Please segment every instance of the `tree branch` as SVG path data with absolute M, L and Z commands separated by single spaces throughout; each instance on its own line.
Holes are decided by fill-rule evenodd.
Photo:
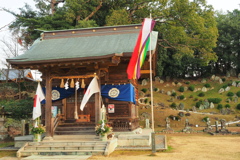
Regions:
M 84 20 L 86 21 L 90 19 L 102 6 L 103 1 L 100 1 L 100 3 L 91 14 L 87 16 Z

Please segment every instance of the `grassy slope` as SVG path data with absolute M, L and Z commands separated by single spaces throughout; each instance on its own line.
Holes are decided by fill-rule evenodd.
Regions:
M 191 116 L 187 117 L 182 117 L 182 121 L 171 121 L 170 126 L 176 130 L 180 130 L 184 128 L 185 123 L 185 119 L 188 117 L 190 124 L 196 125 L 197 124 L 201 126 L 206 126 L 206 123 L 201 120 L 207 116 L 211 119 L 211 124 L 214 124 L 217 118 L 220 119 L 225 119 L 229 121 L 235 120 L 236 115 L 240 116 L 240 111 L 236 110 L 236 105 L 240 103 L 240 100 L 236 103 L 232 101 L 229 103 L 225 101 L 228 99 L 227 92 L 220 94 L 217 92 L 225 85 L 230 84 L 234 81 L 240 81 L 236 78 L 226 78 L 226 81 L 222 84 L 215 81 L 212 81 L 208 78 L 206 83 L 210 84 L 212 89 L 206 92 L 204 97 L 199 97 L 198 94 L 202 91 L 193 92 L 189 90 L 182 92 L 178 92 L 179 86 L 173 84 L 174 81 L 165 82 L 162 84 L 158 82 L 153 82 L 153 88 L 164 89 L 165 93 L 155 92 L 154 90 L 154 104 L 160 103 L 164 103 L 165 109 L 156 105 L 154 108 L 154 114 L 155 130 L 162 130 L 165 125 L 165 118 L 170 115 L 178 116 L 179 111 L 170 109 L 170 105 L 174 102 L 178 105 L 183 102 L 185 110 L 187 109 L 191 110 L 193 106 L 195 106 L 197 101 L 202 100 L 209 98 L 221 98 L 222 100 L 220 104 L 224 106 L 227 104 L 231 104 L 231 108 L 236 114 L 226 115 L 220 115 L 218 109 L 216 109 L 217 105 L 215 104 L 215 109 L 207 109 L 200 111 L 205 113 L 214 112 L 219 114 L 212 115 L 204 114 L 206 115 L 191 113 Z M 181 79 L 174 82 L 180 82 L 184 87 L 188 87 L 193 84 L 197 88 L 202 88 L 205 83 L 201 83 L 202 79 L 194 80 L 185 80 Z M 172 98 L 166 94 L 167 91 L 171 91 L 175 90 L 178 96 L 182 95 L 186 96 L 184 100 L 175 99 L 172 103 L 168 101 Z M 151 113 L 151 108 L 146 109 L 140 105 L 139 110 L 139 116 L 144 112 Z M 147 88 L 148 90 L 146 94 L 150 94 L 150 84 L 143 86 L 139 85 L 139 90 L 144 89 L 142 88 Z M 231 88 L 229 92 L 237 93 L 236 92 L 240 91 L 239 87 L 230 86 Z M 144 127 L 144 122 L 142 121 L 139 123 Z M 186 82 L 191 82 L 187 85 Z M 191 98 L 189 98 L 191 94 Z M 237 125 L 232 125 L 235 126 Z M 149 99 L 150 102 L 150 98 Z

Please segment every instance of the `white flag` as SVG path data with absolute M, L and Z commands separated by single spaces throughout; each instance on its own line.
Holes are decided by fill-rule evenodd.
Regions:
M 91 96 L 93 94 L 97 92 L 100 92 L 99 86 L 97 80 L 97 79 L 95 76 L 90 83 L 90 85 L 88 87 L 86 92 L 85 93 L 80 106 L 80 108 L 83 112 L 83 109 L 85 106 L 87 102 Z
M 33 113 L 33 120 L 34 120 L 40 116 L 41 116 L 41 101 L 45 99 L 45 97 L 40 84 L 39 82 L 38 85 L 35 97 L 34 98 Z

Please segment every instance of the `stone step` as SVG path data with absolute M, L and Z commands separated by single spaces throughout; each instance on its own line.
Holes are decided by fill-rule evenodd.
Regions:
M 92 156 L 90 155 L 80 155 L 82 156 L 76 155 L 63 155 L 57 156 L 59 155 L 51 156 L 45 156 L 37 155 L 33 155 L 25 158 L 20 159 L 23 160 L 86 160 L 90 157 Z
M 66 131 L 61 131 L 55 130 L 55 134 L 60 135 L 87 135 L 85 134 L 92 135 L 96 135 L 95 131 L 94 130 L 90 130 L 84 131 L 86 130 L 78 131 L 68 131 L 70 130 Z
M 67 131 L 65 130 L 74 131 L 82 131 L 80 130 L 85 131 L 90 131 L 88 130 L 92 131 L 95 131 L 95 128 L 93 127 L 84 127 L 80 126 L 82 127 L 78 127 L 70 126 L 72 127 L 68 126 L 58 126 L 56 129 L 56 131 Z
M 105 145 L 109 142 L 101 141 L 81 141 L 77 142 L 76 140 L 76 142 L 62 141 L 58 142 L 58 141 L 47 142 L 41 141 L 43 142 L 30 142 L 29 141 L 28 146 L 40 146 L 44 145 L 47 146 L 45 145 L 52 146 L 75 146 L 88 145 L 86 146 L 93 145 Z
M 61 147 L 46 145 L 42 145 L 40 146 L 27 146 L 23 149 L 26 150 L 54 150 L 54 151 L 58 150 L 56 151 L 61 150 L 105 150 L 106 146 L 107 145 L 90 145 L 74 146 L 59 146 Z
M 23 150 L 25 151 L 21 151 L 21 155 L 22 157 L 34 155 L 46 155 L 50 156 L 55 155 L 104 155 L 104 150 L 61 150 L 57 151 L 43 150 L 34 150 L 36 151 L 28 150 Z
M 62 140 L 60 141 L 74 140 L 74 142 L 81 141 L 81 142 L 86 141 L 94 141 L 99 140 L 99 136 L 94 135 L 90 135 L 91 134 L 87 135 L 76 135 L 72 136 L 66 135 L 54 135 L 53 139 L 55 140 L 53 141 Z

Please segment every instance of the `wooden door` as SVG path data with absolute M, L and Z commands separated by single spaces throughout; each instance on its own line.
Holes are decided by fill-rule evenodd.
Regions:
M 95 101 L 94 96 L 96 95 L 91 96 L 88 102 L 84 108 L 82 112 L 80 109 L 80 106 L 83 95 L 83 93 L 81 92 L 79 92 L 77 98 L 77 105 L 78 115 L 90 115 L 91 122 L 92 121 L 96 120 L 95 119 Z M 75 105 L 75 95 L 70 96 L 72 97 L 67 98 L 66 111 L 66 119 L 68 120 L 72 120 L 74 119 Z

